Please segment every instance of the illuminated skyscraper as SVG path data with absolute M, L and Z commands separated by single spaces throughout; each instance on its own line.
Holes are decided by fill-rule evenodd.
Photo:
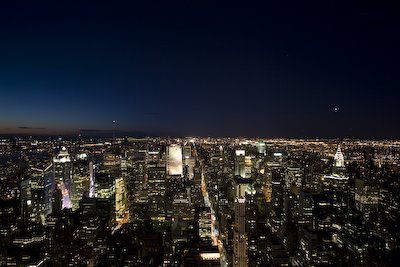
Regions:
M 183 167 L 184 165 L 183 173 L 186 178 L 191 179 L 193 178 L 194 174 L 194 169 L 196 161 L 194 157 L 192 157 L 192 149 L 190 145 L 187 145 L 183 147 Z
M 114 199 L 115 189 L 115 180 L 109 173 L 105 172 L 100 172 L 96 174 L 95 187 L 95 194 L 96 198 L 99 198 Z
M 88 161 L 84 158 L 79 158 L 73 162 L 73 170 L 72 174 L 73 178 L 73 190 L 74 194 L 71 198 L 73 211 L 79 208 L 79 202 L 82 198 L 85 193 L 88 193 L 89 189 L 90 179 L 90 170 Z
M 122 176 L 116 179 L 115 182 L 115 200 L 116 216 L 116 220 L 117 222 L 121 222 L 125 221 L 127 214 L 128 214 L 126 210 L 127 202 L 126 204 L 127 199 L 126 194 L 126 188 L 125 183 L 126 175 L 122 174 Z
M 251 174 L 253 166 L 252 157 L 250 156 L 245 156 L 245 178 L 250 178 L 251 176 Z
M 272 204 L 270 212 L 270 219 L 271 229 L 274 234 L 281 231 L 284 224 L 284 186 L 284 169 L 275 169 L 272 172 L 271 180 L 272 184 L 271 205 Z
M 64 146 L 62 148 L 57 156 L 53 158 L 54 176 L 56 187 L 60 189 L 62 194 L 62 208 L 72 208 L 72 204 L 71 200 L 72 196 L 72 180 L 71 161 L 70 156 L 68 152 Z
M 245 155 L 245 151 L 243 150 L 236 150 L 235 165 L 235 176 L 238 175 L 245 179 L 246 176 L 246 168 Z
M 336 167 L 341 168 L 345 167 L 344 156 L 341 150 L 341 148 L 339 144 L 337 150 L 337 151 L 334 157 L 334 162 L 335 160 L 334 165 Z
M 332 176 L 338 176 L 336 177 L 342 179 L 347 180 L 348 178 L 349 177 L 345 177 L 345 172 L 346 170 L 344 156 L 341 150 L 341 148 L 339 144 L 336 153 L 334 157 L 334 162 L 332 172 Z M 329 176 L 325 178 L 330 178 Z
M 127 198 L 126 181 L 128 177 L 126 159 L 124 158 L 125 159 L 121 159 L 121 176 L 116 179 L 115 182 L 115 199 L 116 217 L 116 221 L 122 223 L 124 223 L 128 221 L 128 217 L 129 213 L 127 209 Z
M 89 197 L 91 198 L 95 197 L 95 166 L 92 161 L 90 162 L 89 163 L 89 173 L 90 177 L 89 190 Z
M 156 164 L 148 165 L 147 172 L 147 180 L 148 200 L 150 211 L 150 215 L 152 220 L 161 222 L 165 220 L 165 212 L 166 200 L 165 195 L 166 187 L 165 174 L 166 174 L 165 170 L 165 166 L 157 166 Z
M 263 142 L 257 142 L 257 145 L 256 143 L 258 153 L 264 155 L 266 154 L 266 144 Z
M 180 145 L 176 145 L 174 144 L 167 147 L 167 174 L 170 175 L 178 175 L 182 177 L 183 173 L 182 150 Z
M 373 211 L 378 209 L 380 200 L 380 190 L 379 185 L 375 183 L 364 178 L 360 178 L 355 180 L 355 205 L 356 209 L 360 211 L 367 220 Z
M 45 215 L 51 214 L 52 210 L 52 201 L 53 193 L 56 187 L 54 177 L 54 165 L 55 164 L 51 163 L 44 169 L 43 174 L 44 184 L 45 204 Z
M 43 183 L 39 183 L 41 182 L 35 177 L 21 181 L 21 206 L 22 218 L 25 223 L 32 221 L 44 221 L 45 204 L 44 201 L 44 188 Z
M 248 238 L 246 230 L 246 192 L 251 182 L 250 179 L 239 177 L 241 176 L 236 176 L 235 181 L 236 196 L 235 199 L 235 213 L 234 236 L 234 260 L 233 265 L 236 267 L 244 267 L 248 266 Z

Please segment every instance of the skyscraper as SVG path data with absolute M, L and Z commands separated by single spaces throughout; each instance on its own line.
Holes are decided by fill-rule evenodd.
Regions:
M 79 202 L 83 196 L 83 195 L 89 191 L 90 175 L 90 170 L 89 166 L 88 161 L 83 158 L 79 158 L 73 162 L 72 170 L 73 182 L 73 191 L 74 193 L 71 199 L 73 211 L 79 208 Z
M 71 197 L 72 199 L 72 182 L 71 161 L 70 156 L 68 152 L 64 146 L 62 148 L 57 156 L 53 158 L 54 176 L 56 187 L 60 189 L 62 194 L 62 208 L 71 208 L 72 206 Z
M 124 223 L 128 221 L 128 217 L 129 213 L 127 209 L 128 208 L 127 201 L 127 196 L 126 183 L 128 178 L 127 167 L 126 159 L 121 159 L 121 174 L 115 181 L 115 195 L 116 221 L 122 223 Z
M 47 166 L 44 170 L 43 173 L 44 185 L 45 205 L 45 215 L 51 214 L 52 210 L 52 201 L 53 193 L 56 187 L 55 181 L 54 178 L 54 166 L 53 162 Z
M 122 174 L 122 176 L 116 179 L 115 182 L 115 199 L 116 217 L 116 221 L 119 222 L 124 222 L 126 218 L 127 219 L 126 202 L 127 201 L 126 190 L 125 182 L 126 176 L 125 174 Z
M 260 141 L 259 143 L 258 141 L 256 145 L 258 153 L 264 155 L 266 154 L 266 145 L 265 143 Z
M 344 157 L 343 153 L 342 153 L 340 145 L 339 144 L 335 155 L 334 158 L 335 163 L 334 164 L 335 167 L 341 168 L 345 166 Z
M 152 164 L 147 167 L 147 180 L 148 200 L 150 211 L 150 215 L 153 221 L 160 221 L 160 222 L 165 220 L 165 207 L 166 203 L 165 192 L 166 188 L 165 173 L 165 166 L 157 166 L 156 164 Z
M 245 155 L 245 151 L 243 150 L 236 150 L 235 165 L 235 176 L 238 175 L 242 177 L 243 178 L 245 178 L 246 174 L 246 168 Z
M 276 169 L 272 171 L 272 185 L 271 204 L 272 204 L 270 212 L 270 219 L 271 229 L 274 234 L 281 231 L 283 227 L 284 223 L 284 196 L 285 192 L 284 187 L 284 169 Z
M 188 158 L 184 158 L 184 165 L 185 167 L 184 172 L 187 176 L 188 179 L 193 179 L 194 175 L 194 170 L 196 162 L 196 159 L 192 157 Z M 186 170 L 186 173 L 185 172 Z
M 44 201 L 44 188 L 43 183 L 39 183 L 36 177 L 32 177 L 21 182 L 21 206 L 22 218 L 25 224 L 31 221 L 44 221 L 45 204 Z
M 183 146 L 183 158 L 190 158 L 192 154 L 191 151 L 191 147 L 190 145 L 187 145 Z
M 89 188 L 89 197 L 93 198 L 94 196 L 95 198 L 95 166 L 91 160 L 89 163 L 89 173 L 90 177 Z
M 252 169 L 253 165 L 252 158 L 251 156 L 245 156 L 245 178 L 250 178 L 251 176 Z
M 246 192 L 251 181 L 250 179 L 239 177 L 241 176 L 235 176 L 235 188 L 236 192 L 235 203 L 235 213 L 234 236 L 234 260 L 233 265 L 236 267 L 244 267 L 248 266 L 248 238 L 246 230 Z
M 96 198 L 99 198 L 114 199 L 115 189 L 115 180 L 109 173 L 105 172 L 100 172 L 96 174 L 95 187 L 95 194 Z
M 170 175 L 178 175 L 182 177 L 183 173 L 182 150 L 180 145 L 174 144 L 173 144 L 168 147 L 167 148 L 167 174 Z
M 339 146 L 338 144 L 337 150 L 334 156 L 334 162 L 332 172 L 332 176 L 334 176 L 337 178 L 343 179 L 347 180 L 348 178 L 349 177 L 345 177 L 345 172 L 346 170 L 344 156 L 341 150 L 340 144 Z

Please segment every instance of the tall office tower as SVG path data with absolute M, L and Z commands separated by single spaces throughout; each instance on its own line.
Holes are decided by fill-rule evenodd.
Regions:
M 283 207 L 283 201 L 284 195 L 283 197 L 284 191 L 284 169 L 277 169 L 272 171 L 272 199 L 271 201 L 274 207 L 279 208 L 279 207 Z
M 340 168 L 346 167 L 345 166 L 344 156 L 341 150 L 341 148 L 339 144 L 336 152 L 336 153 L 334 157 L 334 166 Z
M 89 197 L 91 198 L 95 197 L 95 166 L 91 160 L 89 163 L 89 173 L 90 177 L 89 190 Z
M 148 202 L 147 193 L 145 186 L 146 182 L 146 162 L 142 160 L 135 160 L 132 165 L 131 174 L 134 178 L 133 183 L 133 187 L 129 189 L 133 194 L 132 199 L 133 197 L 133 203 L 136 203 L 141 205 Z M 143 216 L 144 214 L 141 212 L 139 213 L 132 209 L 130 214 L 130 218 L 138 218 Z M 164 171 L 165 169 L 165 164 L 164 166 Z
M 331 175 L 324 175 L 321 180 L 322 180 L 322 192 L 330 198 L 334 207 L 334 212 L 339 212 L 344 211 L 347 207 L 348 202 L 349 204 L 350 195 L 353 195 L 353 193 L 350 194 L 348 183 L 349 177 L 341 176 L 337 174 L 333 174 Z M 333 218 L 337 218 L 342 217 L 334 214 Z
M 245 178 L 240 177 L 242 176 L 235 176 L 235 187 L 236 191 L 235 204 L 235 212 L 234 235 L 234 260 L 233 265 L 236 267 L 247 267 L 249 262 L 248 257 L 248 238 L 246 230 L 246 192 L 248 188 L 251 183 L 251 179 Z
M 63 208 L 62 203 L 63 198 L 62 191 L 60 188 L 56 188 L 53 193 L 52 198 L 52 213 L 59 213 L 61 212 Z
M 165 193 L 166 187 L 165 178 L 166 174 L 165 167 L 161 166 L 154 165 L 148 166 L 147 171 L 147 184 L 148 200 L 150 211 L 150 215 L 152 220 L 162 222 L 165 220 L 165 200 L 166 202 Z
M 300 191 L 299 206 L 300 218 L 298 222 L 299 228 L 298 234 L 299 240 L 299 246 L 297 254 L 297 258 L 300 266 L 319 266 L 324 265 L 329 266 L 334 265 L 335 255 L 334 246 L 332 236 L 335 227 L 332 227 L 332 201 L 325 195 L 313 192 Z
M 257 229 L 257 216 L 259 207 L 258 204 L 260 199 L 256 192 L 256 191 L 252 183 L 248 188 L 246 196 L 246 231 L 248 239 L 248 246 L 247 244 L 248 251 L 248 255 L 249 261 L 251 265 L 259 260 L 259 250 L 260 252 L 258 241 L 260 237 L 259 232 Z
M 52 212 L 52 199 L 53 193 L 56 187 L 54 177 L 54 170 L 53 163 L 51 163 L 44 169 L 43 173 L 44 185 L 45 205 L 45 214 L 46 216 Z
M 343 179 L 348 179 L 345 175 L 346 169 L 345 165 L 344 156 L 341 150 L 341 148 L 339 144 L 337 150 L 337 151 L 334 157 L 334 162 L 332 170 L 332 176 L 330 177 L 335 177 Z
M 254 159 L 250 156 L 245 156 L 245 178 L 250 178 L 252 173 L 253 163 L 252 159 Z
M 96 174 L 95 189 L 96 195 L 95 193 L 96 198 L 101 198 L 112 199 L 114 198 L 115 190 L 115 179 L 109 174 L 105 172 L 100 172 Z
M 44 191 L 44 185 L 37 180 L 33 177 L 22 181 L 21 184 L 21 206 L 22 218 L 24 223 L 35 222 L 39 222 L 44 223 L 45 204 Z
M 167 148 L 167 173 L 168 175 L 181 176 L 183 175 L 183 169 L 182 154 L 182 150 L 180 145 L 173 144 L 168 147 Z
M 264 155 L 266 154 L 266 144 L 263 142 L 257 142 L 257 145 L 256 143 L 258 153 Z
M 186 158 L 190 158 L 192 155 L 191 151 L 191 147 L 190 145 L 187 145 L 183 146 L 183 156 L 184 160 Z
M 291 185 L 290 187 L 284 196 L 284 210 L 285 226 L 286 236 L 288 232 L 290 232 L 297 231 L 295 225 L 297 225 L 299 217 L 299 192 L 300 188 L 295 185 Z M 287 238 L 288 244 L 288 249 L 292 251 L 296 249 L 295 237 L 290 236 Z
M 271 202 L 272 206 L 270 215 L 272 232 L 277 233 L 282 231 L 284 223 L 284 168 L 280 169 L 272 170 L 272 189 Z
M 314 230 L 316 229 L 316 221 L 314 212 L 315 210 L 316 205 L 315 200 L 315 193 L 310 192 L 302 190 L 301 190 L 299 194 L 299 219 L 298 224 L 302 227 Z
M 246 176 L 246 168 L 245 155 L 245 151 L 243 150 L 236 150 L 235 165 L 235 176 L 239 175 L 240 176 L 243 178 L 247 177 Z
M 90 171 L 89 164 L 87 160 L 83 158 L 81 158 L 73 162 L 72 168 L 73 166 L 72 176 L 73 174 L 73 190 L 74 194 L 71 198 L 72 205 L 72 209 L 75 210 L 79 208 L 79 202 L 82 198 L 85 193 L 88 193 L 90 185 Z
M 124 159 L 125 160 L 121 160 L 121 176 L 116 179 L 115 182 L 115 199 L 116 217 L 116 221 L 120 223 L 123 223 L 128 222 L 128 217 L 129 213 L 127 209 L 128 209 L 127 197 L 126 182 L 128 177 L 126 160 Z
M 119 222 L 123 222 L 125 218 L 126 202 L 126 192 L 124 179 L 124 175 L 122 175 L 122 176 L 116 179 L 115 182 L 115 199 L 116 217 L 116 221 Z
M 188 179 L 193 179 L 194 175 L 194 170 L 196 163 L 196 159 L 192 157 L 188 158 L 184 158 L 184 165 L 186 169 L 187 173 Z
M 263 195 L 265 199 L 266 203 L 270 203 L 272 199 L 272 177 L 267 177 L 263 186 Z
M 167 220 L 189 220 L 193 219 L 192 208 L 190 204 L 190 198 L 188 194 L 189 193 L 187 189 L 185 184 L 183 183 L 182 179 L 169 179 L 166 184 L 167 191 L 166 193 L 168 206 L 167 211 Z
M 191 180 L 194 176 L 194 169 L 196 161 L 196 160 L 192 155 L 192 148 L 190 145 L 186 145 L 184 146 L 183 147 L 183 173 L 185 177 L 186 178 Z
M 88 198 L 84 197 L 80 202 L 80 221 L 81 227 L 80 234 L 80 238 L 89 244 L 93 244 L 96 236 L 99 229 L 99 221 L 97 216 L 96 215 L 96 205 L 97 199 L 95 198 Z
M 53 166 L 54 176 L 56 187 L 60 189 L 62 193 L 62 208 L 72 208 L 72 204 L 71 200 L 72 196 L 72 180 L 71 161 L 70 156 L 68 152 L 64 146 L 62 148 L 57 156 L 53 158 Z
M 379 185 L 374 181 L 368 180 L 364 178 L 355 180 L 355 206 L 358 211 L 362 212 L 364 218 L 368 220 L 372 212 L 377 210 L 379 205 L 380 199 L 380 193 L 381 191 Z

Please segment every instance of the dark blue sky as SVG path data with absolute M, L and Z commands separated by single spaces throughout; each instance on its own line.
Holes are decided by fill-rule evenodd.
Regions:
M 0 7 L 0 132 L 34 132 L 70 131 L 78 128 L 89 129 L 111 129 L 113 119 L 118 121 L 118 129 L 190 135 L 292 137 L 353 137 L 400 138 L 399 102 L 400 22 L 399 8 L 390 2 L 378 1 L 373 4 L 366 1 L 245 1 L 238 3 L 232 1 L 109 1 L 105 2 L 67 1 L 36 2 L 2 1 Z M 46 128 L 42 129 L 23 129 L 19 127 Z

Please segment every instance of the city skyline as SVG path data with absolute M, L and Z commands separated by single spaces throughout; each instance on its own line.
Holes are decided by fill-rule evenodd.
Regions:
M 265 0 L 235 1 L 190 0 L 154 1 L 23 1 L 0 1 L 0 266 L 49 267 L 53 266 L 234 267 L 322 267 L 326 266 L 385 267 L 397 266 L 400 261 L 400 129 L 399 116 L 400 10 L 394 1 L 271 1 Z
M 400 201 L 399 165 L 400 141 L 263 139 L 194 137 L 184 138 L 157 137 L 149 138 L 45 138 L 23 137 L 15 138 L 11 137 L 0 138 L 0 230 L 0 265 L 9 266 L 217 266 L 225 267 L 288 266 L 396 266 L 400 255 L 399 219 Z
M 16 3 L 6 2 L 0 4 L 0 33 L 3 40 L 0 44 L 0 134 L 75 134 L 81 129 L 105 132 L 114 130 L 113 120 L 117 120 L 116 131 L 128 133 L 138 132 L 142 135 L 165 136 L 231 136 L 299 138 L 343 138 L 400 139 L 399 111 L 397 105 L 399 82 L 397 75 L 400 39 L 395 5 L 390 3 L 350 3 L 343 1 L 333 3 L 307 2 L 269 3 L 261 0 L 249 3 L 204 1 L 200 3 L 177 1 L 165 3 L 123 2 L 114 5 L 97 1 L 94 5 L 87 3 Z

